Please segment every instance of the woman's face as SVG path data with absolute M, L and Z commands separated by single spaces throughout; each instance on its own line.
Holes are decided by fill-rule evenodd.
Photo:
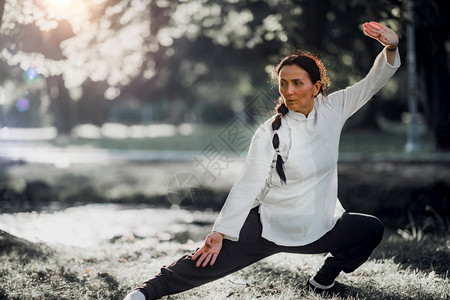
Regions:
M 287 65 L 280 70 L 278 78 L 279 91 L 288 109 L 294 111 L 302 113 L 306 116 L 312 111 L 314 103 L 314 97 L 319 93 L 321 85 L 320 81 L 313 83 L 305 70 L 296 65 Z

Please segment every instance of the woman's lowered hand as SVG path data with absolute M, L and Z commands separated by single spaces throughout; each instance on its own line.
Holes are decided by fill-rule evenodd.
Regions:
M 218 232 L 213 231 L 212 233 L 208 234 L 206 238 L 203 246 L 195 252 L 191 259 L 194 260 L 198 259 L 195 267 L 201 267 L 199 266 L 206 267 L 210 262 L 210 266 L 214 264 L 221 250 L 223 241 L 224 235 Z

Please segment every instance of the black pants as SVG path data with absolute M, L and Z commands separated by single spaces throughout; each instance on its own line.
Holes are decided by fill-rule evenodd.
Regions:
M 320 239 L 308 245 L 291 247 L 285 246 L 280 246 L 261 237 L 262 227 L 257 209 L 252 209 L 241 230 L 239 241 L 235 242 L 224 239 L 222 249 L 213 266 L 195 267 L 195 261 L 191 260 L 192 254 L 184 256 L 169 266 L 162 267 L 159 274 L 145 282 L 138 290 L 145 294 L 147 300 L 160 298 L 165 295 L 175 294 L 221 278 L 274 254 L 281 252 L 304 254 L 330 253 L 315 277 L 323 282 L 332 282 L 341 271 L 348 273 L 353 271 L 365 262 L 369 257 L 373 250 L 381 241 L 384 229 L 382 223 L 375 217 L 367 215 L 351 213 L 344 213 L 333 228 Z

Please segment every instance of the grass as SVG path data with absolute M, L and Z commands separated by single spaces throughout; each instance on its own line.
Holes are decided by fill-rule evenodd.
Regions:
M 449 235 L 440 236 L 434 235 L 420 242 L 405 239 L 393 234 L 385 238 L 368 262 L 351 274 L 340 274 L 339 281 L 352 287 L 346 294 L 326 297 L 314 294 L 304 288 L 304 283 L 324 261 L 323 255 L 308 255 L 278 254 L 263 260 L 245 269 L 219 280 L 180 294 L 171 296 L 165 299 L 337 299 L 450 299 L 450 280 L 448 270 L 450 263 L 450 246 Z M 0 299 L 44 299 L 48 300 L 59 299 L 120 299 L 130 290 L 139 285 L 158 270 L 161 265 L 169 263 L 195 248 L 202 241 L 181 243 L 174 240 L 160 241 L 155 238 L 120 237 L 106 242 L 95 248 L 84 248 L 57 246 L 28 242 L 2 232 L 0 236 Z

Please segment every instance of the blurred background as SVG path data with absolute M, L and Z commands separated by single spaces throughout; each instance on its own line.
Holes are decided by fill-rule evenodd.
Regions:
M 277 99 L 277 88 L 270 80 L 270 74 L 280 57 L 295 49 L 305 49 L 320 54 L 332 80 L 331 91 L 343 88 L 358 81 L 366 74 L 382 46 L 362 34 L 361 23 L 373 20 L 383 23 L 398 33 L 403 66 L 388 84 L 365 109 L 349 121 L 348 128 L 380 130 L 395 134 L 405 130 L 409 121 L 408 98 L 413 93 L 417 94 L 418 122 L 426 144 L 436 150 L 448 150 L 450 146 L 448 91 L 449 31 L 449 1 L 414 0 L 414 19 L 409 21 L 406 2 L 392 0 L 368 1 L 291 1 L 287 0 L 243 1 L 89 0 L 5 0 L 1 2 L 0 103 L 0 138 L 4 140 L 29 139 L 77 143 L 93 143 L 104 147 L 102 139 L 141 139 L 181 134 L 187 135 L 204 127 L 222 126 L 238 115 L 262 92 L 269 102 Z M 414 26 L 417 87 L 408 90 L 406 33 L 408 24 Z M 178 149 L 203 146 L 182 144 Z M 165 124 L 170 126 L 152 128 L 153 124 Z M 115 147 L 125 147 L 116 142 Z
M 295 49 L 303 49 L 318 54 L 325 64 L 331 81 L 330 93 L 355 83 L 365 76 L 382 46 L 362 33 L 362 23 L 375 20 L 391 28 L 399 35 L 402 66 L 384 88 L 357 114 L 348 121 L 342 136 L 340 162 L 382 161 L 389 164 L 380 171 L 398 175 L 394 162 L 435 163 L 429 168 L 417 167 L 413 177 L 434 187 L 438 182 L 439 191 L 448 196 L 448 172 L 450 143 L 449 106 L 449 0 L 413 0 L 409 2 L 394 0 L 323 1 L 295 0 L 242 1 L 232 0 L 1 0 L 0 5 L 0 155 L 2 159 L 0 208 L 3 212 L 34 209 L 44 203 L 65 201 L 70 204 L 104 201 L 148 202 L 151 193 L 155 203 L 168 196 L 171 204 L 178 205 L 183 198 L 177 194 L 179 186 L 211 186 L 224 192 L 218 196 L 207 196 L 220 203 L 238 172 L 255 128 L 270 115 L 278 95 L 277 88 L 270 75 L 280 58 Z M 191 194 L 189 201 L 199 203 L 198 194 Z

